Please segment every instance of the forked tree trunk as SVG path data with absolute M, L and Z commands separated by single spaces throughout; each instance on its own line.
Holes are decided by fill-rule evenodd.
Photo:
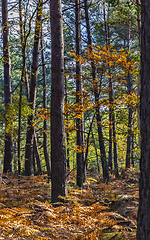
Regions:
M 51 192 L 51 201 L 56 203 L 59 199 L 59 195 L 65 196 L 67 191 L 66 180 L 66 155 L 65 140 L 64 117 L 64 51 L 63 32 L 62 19 L 61 0 L 50 0 L 50 9 L 51 31 L 51 185 L 52 183 Z
M 142 0 L 141 3 L 142 26 L 141 29 L 141 90 L 140 109 L 141 131 L 141 151 L 140 170 L 139 193 L 139 205 L 137 223 L 137 240 L 150 240 L 150 0 Z
M 80 117 L 76 119 L 77 143 L 77 186 L 82 187 L 83 185 L 83 171 L 82 146 L 82 121 L 81 117 Z M 81 55 L 81 39 L 80 20 L 80 0 L 76 0 L 75 2 L 76 6 L 75 10 L 76 20 L 76 55 L 79 56 Z M 76 103 L 78 108 L 80 109 L 81 104 L 82 106 L 81 93 L 82 89 L 81 84 L 81 62 L 80 60 L 78 61 L 77 59 L 76 64 Z M 79 113 L 80 115 L 80 111 L 79 109 Z
M 91 59 L 92 75 L 94 87 L 95 104 L 96 106 L 96 116 L 97 122 L 98 134 L 100 150 L 101 154 L 101 158 L 103 174 L 103 178 L 105 182 L 108 182 L 109 180 L 109 173 L 107 161 L 106 156 L 105 146 L 104 141 L 103 135 L 102 124 L 100 112 L 99 105 L 99 96 L 98 85 L 96 73 L 96 67 L 94 63 L 93 59 Z M 85 8 L 86 27 L 87 29 L 88 45 L 91 52 L 92 54 L 92 41 L 90 27 L 88 12 L 88 7 L 87 0 L 84 0 Z
M 9 41 L 9 32 L 8 21 L 8 17 L 7 0 L 2 0 L 2 20 L 3 40 L 3 54 L 4 74 L 4 86 L 5 106 L 5 112 L 7 116 L 9 109 L 9 108 L 12 103 L 11 84 L 11 79 L 10 74 L 11 76 L 10 65 L 10 60 Z M 4 173 L 8 172 L 12 172 L 12 159 L 13 155 L 12 144 L 13 140 L 12 139 L 12 134 L 7 132 L 8 121 L 5 117 L 5 144 L 4 163 L 4 167 L 3 171 Z
M 33 163 L 32 154 L 33 150 L 34 132 L 34 117 L 36 98 L 36 89 L 37 81 L 38 65 L 38 61 L 39 49 L 40 41 L 41 33 L 40 35 L 41 30 L 42 10 L 42 0 L 38 0 L 38 7 L 36 20 L 35 31 L 34 42 L 33 53 L 32 66 L 31 75 L 30 92 L 30 96 L 29 100 L 30 106 L 33 111 L 33 114 L 28 117 L 28 121 L 27 134 L 26 140 L 25 159 L 25 175 L 30 176 L 32 173 L 33 175 Z

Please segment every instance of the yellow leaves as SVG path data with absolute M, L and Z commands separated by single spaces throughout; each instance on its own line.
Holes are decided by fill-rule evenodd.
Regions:
M 117 100 L 119 106 L 120 105 L 122 108 L 125 104 L 126 106 L 130 105 L 130 107 L 134 108 L 138 106 L 140 98 L 139 100 L 139 96 L 136 95 L 135 92 L 131 92 L 130 94 L 126 94 L 126 93 L 121 95 Z

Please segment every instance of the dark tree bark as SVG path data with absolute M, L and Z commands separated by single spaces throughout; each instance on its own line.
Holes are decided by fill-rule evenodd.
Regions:
M 112 111 L 113 113 L 112 109 L 113 97 L 112 84 L 112 80 L 113 79 L 109 78 L 109 148 L 108 165 L 110 170 L 112 170 L 113 166 L 112 159 L 112 139 L 113 133 L 112 129 L 113 131 L 112 122 Z M 109 33 L 107 21 L 106 16 L 105 2 L 104 1 L 103 8 L 104 18 L 105 34 L 105 38 L 106 46 L 109 47 Z M 109 75 L 110 73 L 110 68 L 108 65 L 109 71 Z
M 44 48 L 43 40 L 42 27 L 41 29 L 41 53 L 42 65 L 43 81 L 43 108 L 46 109 L 47 109 L 47 104 L 46 87 L 46 76 L 45 65 Z M 47 121 L 48 120 L 44 119 L 44 126 L 43 139 L 43 143 L 44 155 L 46 164 L 48 179 L 48 181 L 51 177 L 51 172 L 49 156 L 48 152 L 47 135 L 47 129 L 48 129 L 47 125 Z
M 77 142 L 77 147 L 79 151 L 77 151 L 77 186 L 82 187 L 83 185 L 83 171 L 82 146 L 82 120 L 81 118 L 77 118 L 76 120 Z M 75 2 L 76 6 L 75 10 L 76 20 L 76 55 L 79 56 L 81 55 L 81 39 L 80 20 L 80 0 L 76 0 Z M 81 62 L 77 60 L 76 63 L 76 102 L 78 109 L 82 105 L 81 98 L 81 93 L 82 89 L 81 84 Z M 79 113 L 80 115 L 80 112 Z
M 150 240 L 150 0 L 141 0 L 141 14 L 142 18 L 141 35 L 141 88 L 140 109 L 141 131 L 141 150 L 140 171 L 139 194 L 139 205 L 137 223 L 137 240 Z
M 25 159 L 25 175 L 29 176 L 29 175 L 33 174 L 33 168 L 32 153 L 33 149 L 34 133 L 34 117 L 36 98 L 36 89 L 37 83 L 38 63 L 39 47 L 40 43 L 41 31 L 42 9 L 42 0 L 38 0 L 38 7 L 36 21 L 35 29 L 34 44 L 33 51 L 32 68 L 31 73 L 30 92 L 30 96 L 29 100 L 30 106 L 33 111 L 33 113 L 28 119 L 27 137 L 26 140 Z
M 61 0 L 51 0 L 50 3 L 51 30 L 51 71 L 51 184 L 52 182 L 51 198 L 52 202 L 56 202 L 59 200 L 58 195 L 65 196 L 66 194 L 66 157 L 65 140 L 64 117 L 64 51 L 63 34 L 62 19 Z
M 22 99 L 22 92 L 24 79 L 25 73 L 25 49 L 26 47 L 24 39 L 23 30 L 22 13 L 22 2 L 23 1 L 19 0 L 19 17 L 20 33 L 21 45 L 22 61 L 22 69 L 20 85 L 19 100 L 19 108 L 18 125 L 18 142 L 17 140 L 18 144 L 17 148 L 18 158 L 18 174 L 22 173 L 21 172 L 21 162 L 20 157 L 21 149 L 20 151 L 21 139 L 21 115 Z
M 117 146 L 116 131 L 115 117 L 115 113 L 113 109 L 112 115 L 112 119 L 113 133 L 113 149 L 114 161 L 114 165 L 115 177 L 117 178 L 119 177 L 118 162 Z
M 131 147 L 132 131 L 132 117 L 133 111 L 130 104 L 129 103 L 128 110 L 128 125 L 127 140 L 127 144 L 126 161 L 126 168 L 129 168 L 130 167 L 131 159 Z M 132 77 L 129 71 L 127 78 L 127 87 L 128 95 L 130 95 L 132 91 Z M 127 45 L 129 51 L 130 49 L 130 24 L 128 24 L 128 28 Z
M 99 96 L 98 85 L 96 73 L 96 67 L 94 62 L 93 59 L 91 59 L 92 75 L 94 87 L 95 104 L 96 106 L 96 116 L 97 122 L 98 134 L 100 149 L 101 154 L 101 158 L 103 173 L 103 178 L 105 182 L 108 182 L 109 180 L 109 173 L 107 161 L 106 156 L 105 146 L 104 141 L 103 135 L 102 124 L 100 112 L 99 105 Z M 88 41 L 88 45 L 91 52 L 92 54 L 92 41 L 90 27 L 88 11 L 88 7 L 87 0 L 84 0 L 86 24 L 87 33 Z
M 8 21 L 8 17 L 7 0 L 2 0 L 2 19 L 3 37 L 3 55 L 4 73 L 4 87 L 5 105 L 5 113 L 7 114 L 9 110 L 9 108 L 12 103 L 11 89 L 10 64 L 10 60 L 9 41 L 9 32 Z M 11 133 L 7 133 L 6 128 L 7 130 L 8 121 L 9 120 L 5 119 L 5 146 L 4 163 L 4 167 L 3 171 L 4 173 L 13 171 L 12 170 L 12 164 L 11 166 L 13 154 L 12 149 L 12 142 L 13 142 Z

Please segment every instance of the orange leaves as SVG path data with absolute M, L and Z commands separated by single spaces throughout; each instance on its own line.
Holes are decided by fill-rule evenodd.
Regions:
M 50 111 L 46 110 L 48 109 L 42 108 L 44 109 L 40 109 L 36 110 L 38 111 L 37 117 L 40 119 L 37 121 L 43 121 L 49 119 L 50 115 Z
M 76 61 L 80 61 L 83 64 L 91 64 L 91 61 L 95 63 L 98 66 L 105 67 L 104 74 L 105 74 L 110 67 L 113 68 L 118 68 L 124 71 L 124 74 L 126 74 L 129 72 L 134 75 L 137 75 L 137 70 L 136 72 L 135 67 L 136 63 L 135 63 L 131 60 L 129 60 L 129 53 L 126 51 L 122 49 L 118 51 L 119 50 L 114 49 L 110 46 L 105 46 L 102 48 L 98 47 L 100 46 L 93 47 L 91 46 L 87 48 L 85 52 L 86 55 L 84 59 L 83 58 L 82 56 L 77 56 L 72 50 L 72 53 L 71 53 L 76 59 Z M 108 78 L 111 77 L 110 73 L 109 75 L 108 73 Z

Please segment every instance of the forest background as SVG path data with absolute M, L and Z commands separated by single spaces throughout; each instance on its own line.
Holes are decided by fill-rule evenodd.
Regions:
M 109 183 L 111 173 L 118 179 L 124 168 L 134 167 L 139 170 L 140 150 L 140 133 L 139 106 L 140 78 L 139 72 L 140 60 L 140 6 L 138 1 L 81 1 L 76 0 L 68 2 L 62 0 L 64 46 L 64 85 L 63 89 L 64 93 L 65 142 L 66 166 L 57 163 L 56 168 L 67 170 L 67 178 L 73 171 L 77 172 L 75 185 L 82 188 L 86 178 L 86 169 L 95 175 L 99 173 L 105 182 Z M 0 147 L 3 173 L 11 172 L 27 176 L 48 173 L 48 179 L 52 178 L 52 190 L 55 176 L 54 165 L 50 166 L 51 146 L 55 134 L 50 129 L 52 113 L 52 107 L 57 106 L 58 98 L 51 101 L 53 85 L 51 74 L 53 70 L 51 68 L 52 24 L 49 1 L 19 1 L 14 2 L 8 1 L 8 8 L 2 0 L 2 18 L 1 57 L 0 68 L 1 94 L 0 118 L 1 130 Z M 66 195 L 62 190 L 52 193 L 52 201 L 56 202 L 59 195 Z M 60 182 L 55 188 L 64 184 L 66 173 L 60 172 Z
M 139 144 L 140 138 L 138 117 L 139 105 L 139 91 L 140 85 L 138 80 L 139 72 L 139 12 L 140 10 L 137 2 L 122 1 L 119 5 L 115 2 L 109 2 L 93 1 L 89 3 L 90 28 L 93 44 L 93 56 L 97 70 L 97 77 L 98 103 L 102 118 L 101 122 L 104 138 L 103 136 L 108 161 L 111 161 L 110 151 L 114 154 L 114 149 L 110 149 L 110 145 L 116 142 L 117 148 L 117 160 L 120 168 L 129 164 L 125 161 L 129 156 L 131 166 L 139 166 L 140 152 Z M 75 34 L 75 3 L 71 2 L 66 5 L 63 1 L 63 20 L 65 51 L 65 118 L 66 142 L 68 165 L 72 170 L 76 165 L 76 155 L 77 151 L 81 151 L 86 152 L 88 147 L 88 168 L 93 171 L 100 171 L 100 152 L 95 111 L 97 103 L 94 102 L 94 85 L 91 73 L 91 60 L 86 31 L 86 25 L 84 3 L 80 3 L 81 13 L 81 50 L 82 54 L 80 57 L 82 68 L 82 90 L 78 92 L 83 102 L 81 106 L 76 102 L 76 61 L 79 61 L 76 53 Z M 5 121 L 7 121 L 6 132 L 13 134 L 13 172 L 17 171 L 17 151 L 18 143 L 20 87 L 21 83 L 22 63 L 20 25 L 18 3 L 14 3 L 8 2 L 8 8 L 10 39 L 11 77 L 11 85 L 12 103 L 6 115 L 5 116 L 4 97 L 4 82 L 3 61 L 1 61 L 1 117 L 1 150 L 2 166 L 4 157 Z M 38 144 L 38 149 L 42 167 L 42 171 L 46 172 L 46 165 L 44 160 L 43 139 L 43 133 L 45 131 L 48 142 L 48 151 L 50 154 L 50 97 L 51 93 L 50 86 L 51 82 L 50 71 L 51 54 L 50 53 L 50 16 L 48 3 L 43 3 L 42 27 L 44 47 L 40 48 L 36 92 L 37 90 L 34 123 L 35 132 Z M 30 81 L 31 77 L 32 55 L 34 39 L 34 28 L 35 24 L 37 7 L 36 3 L 28 2 L 23 1 L 22 3 L 22 19 L 23 35 L 26 39 L 25 54 L 26 67 L 25 70 L 25 78 L 22 88 L 21 118 L 20 149 L 21 171 L 24 172 L 25 151 L 27 128 L 27 120 L 31 113 L 32 109 L 28 103 L 27 98 L 27 85 Z M 84 141 L 82 149 L 78 149 L 76 141 L 76 118 L 84 118 Z M 44 107 L 43 98 L 45 87 L 46 89 L 47 107 Z M 43 80 L 43 64 L 45 68 L 46 88 Z M 43 123 L 46 118 L 48 129 L 43 130 Z M 43 63 L 41 54 L 44 50 L 45 62 Z M 109 121 L 110 113 L 112 113 L 114 120 Z M 1 36 L 1 60 L 3 49 Z M 36 174 L 39 170 L 34 165 Z M 111 163 L 109 167 L 112 168 Z

